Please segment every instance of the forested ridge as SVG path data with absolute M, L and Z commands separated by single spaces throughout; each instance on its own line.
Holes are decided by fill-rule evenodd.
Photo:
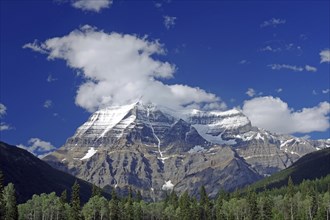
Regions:
M 216 199 L 211 199 L 208 197 L 204 187 L 200 187 L 200 193 L 198 198 L 192 197 L 186 191 L 182 195 L 178 195 L 173 191 L 168 193 L 165 199 L 159 202 L 147 202 L 143 201 L 140 193 L 130 190 L 128 196 L 124 197 L 119 197 L 114 189 L 112 189 L 112 197 L 109 201 L 101 195 L 101 189 L 95 186 L 92 189 L 89 201 L 85 204 L 81 204 L 79 193 L 80 187 L 77 181 L 72 187 L 72 191 L 71 196 L 68 196 L 67 191 L 63 191 L 61 195 L 56 195 L 55 192 L 48 194 L 35 195 L 25 203 L 17 205 L 14 185 L 10 183 L 6 186 L 3 185 L 5 179 L 1 171 L 0 174 L 0 213 L 1 219 L 8 220 L 25 219 L 38 220 L 112 220 L 116 219 L 127 220 L 153 219 L 157 220 L 176 219 L 191 219 L 244 220 L 291 219 L 305 220 L 328 220 L 330 217 L 330 175 L 320 179 L 312 180 L 306 180 L 295 186 L 290 177 L 287 186 L 281 188 L 267 189 L 258 193 L 249 187 L 241 191 L 237 190 L 231 194 L 221 190 Z

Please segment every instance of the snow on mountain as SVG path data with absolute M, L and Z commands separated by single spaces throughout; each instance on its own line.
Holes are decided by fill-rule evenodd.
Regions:
M 125 117 L 129 112 L 137 103 L 134 103 L 129 105 L 109 107 L 96 112 L 90 117 L 88 121 L 78 128 L 76 133 L 73 137 L 78 137 L 82 136 L 89 137 L 104 137 L 105 134 L 112 129 L 118 124 L 118 129 L 122 130 L 129 126 L 135 119 L 133 116 L 125 119 Z
M 95 147 L 91 147 L 85 155 L 85 156 L 80 159 L 81 160 L 85 160 L 90 158 L 98 151 L 93 148 Z
M 166 181 L 164 185 L 162 187 L 163 190 L 172 190 L 174 186 L 171 181 L 172 180 L 167 180 L 169 181 Z

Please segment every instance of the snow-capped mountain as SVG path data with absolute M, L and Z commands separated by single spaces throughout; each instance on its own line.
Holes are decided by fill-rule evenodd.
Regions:
M 192 110 L 176 111 L 163 107 L 139 102 L 129 105 L 105 108 L 94 113 L 61 148 L 43 159 L 51 165 L 102 187 L 116 187 L 123 189 L 129 185 L 136 189 L 141 191 L 144 196 L 150 198 L 160 198 L 165 191 L 174 189 L 180 192 L 188 190 L 192 193 L 197 193 L 200 186 L 204 184 L 209 194 L 215 196 L 220 189 L 231 190 L 245 185 L 285 168 L 307 153 L 330 146 L 330 140 L 311 141 L 283 135 L 274 134 L 252 126 L 248 118 L 241 112 L 235 109 L 223 112 Z

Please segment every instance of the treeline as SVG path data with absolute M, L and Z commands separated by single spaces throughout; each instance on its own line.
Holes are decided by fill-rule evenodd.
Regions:
M 142 219 L 163 220 L 176 220 L 212 219 L 223 220 L 266 220 L 270 219 L 325 220 L 330 220 L 330 175 L 324 178 L 311 181 L 305 181 L 298 185 L 294 185 L 290 177 L 287 186 L 280 189 L 266 190 L 262 192 L 256 192 L 250 188 L 243 191 L 236 191 L 232 193 L 228 193 L 224 191 L 220 191 L 216 199 L 210 199 L 207 194 L 204 187 L 200 187 L 200 192 L 198 198 L 190 196 L 187 191 L 179 196 L 173 191 L 167 195 L 163 201 L 159 202 L 147 202 L 143 201 L 140 193 L 130 190 L 128 196 L 124 197 L 119 197 L 114 188 L 112 191 L 112 197 L 109 201 L 101 195 L 101 190 L 97 187 L 93 187 L 89 201 L 82 206 L 80 205 L 79 190 L 79 184 L 75 183 L 72 187 L 72 192 L 69 199 L 66 190 L 58 197 L 55 193 L 35 195 L 24 204 L 16 205 L 15 194 L 15 190 L 13 184 L 9 184 L 3 188 L 3 177 L 0 171 L 0 184 L 1 188 L 0 201 L 0 219 L 9 220 L 14 220 L 18 219 L 27 220 L 112 220 L 118 219 L 121 220 L 138 220 Z

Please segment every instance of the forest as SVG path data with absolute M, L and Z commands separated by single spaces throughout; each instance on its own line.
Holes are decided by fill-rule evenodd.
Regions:
M 174 191 L 168 193 L 163 201 L 155 202 L 145 202 L 139 192 L 134 192 L 130 190 L 128 196 L 122 197 L 118 196 L 116 190 L 112 188 L 111 199 L 109 200 L 102 196 L 102 192 L 100 188 L 93 186 L 90 198 L 87 203 L 82 205 L 79 196 L 79 185 L 76 181 L 72 187 L 72 192 L 69 197 L 67 191 L 63 191 L 61 195 L 56 195 L 55 192 L 48 194 L 35 195 L 29 200 L 22 204 L 16 204 L 16 194 L 14 185 L 10 183 L 4 186 L 4 176 L 0 170 L 0 219 L 7 220 L 85 220 L 140 220 L 144 219 L 151 220 L 189 220 L 200 219 L 207 220 L 211 219 L 222 220 L 266 220 L 270 219 L 283 220 L 289 219 L 306 220 L 330 220 L 330 175 L 319 179 L 311 180 L 305 180 L 299 184 L 294 184 L 290 177 L 287 186 L 279 188 L 269 189 L 264 189 L 258 192 L 254 188 L 250 187 L 230 193 L 220 190 L 217 197 L 213 199 L 209 198 L 203 186 L 200 188 L 200 192 L 197 198 L 189 195 L 187 191 L 178 196 Z

